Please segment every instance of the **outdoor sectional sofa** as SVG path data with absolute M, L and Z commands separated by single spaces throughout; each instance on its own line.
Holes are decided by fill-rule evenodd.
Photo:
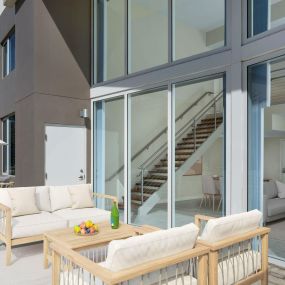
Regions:
M 0 240 L 6 244 L 6 263 L 8 266 L 11 262 L 11 250 L 12 246 L 34 242 L 43 240 L 43 233 L 50 231 L 73 226 L 87 220 L 91 220 L 97 222 L 105 221 L 110 219 L 110 212 L 105 210 L 99 209 L 95 207 L 93 196 L 100 198 L 107 199 L 111 202 L 118 202 L 115 197 L 107 195 L 93 193 L 90 184 L 84 184 L 80 185 L 58 186 L 21 187 L 6 189 L 0 189 Z
M 160 285 L 164 284 L 173 285 L 228 285 L 233 284 L 246 285 L 261 281 L 255 284 L 268 285 L 268 236 L 270 229 L 260 227 L 262 215 L 258 210 L 219 218 L 208 217 L 199 215 L 195 217 L 196 225 L 190 224 L 180 227 L 158 231 L 128 238 L 124 240 L 113 240 L 103 248 L 93 247 L 82 253 L 66 247 L 61 243 L 54 242 L 51 246 L 53 251 L 52 272 L 52 285 L 70 284 L 75 285 L 138 285 Z M 201 234 L 198 238 L 199 230 Z

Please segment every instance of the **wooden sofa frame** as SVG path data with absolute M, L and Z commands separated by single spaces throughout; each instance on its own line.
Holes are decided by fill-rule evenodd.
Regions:
M 52 253 L 52 285 L 60 285 L 61 267 L 61 260 L 63 256 L 79 268 L 86 271 L 94 277 L 98 278 L 106 285 L 116 285 L 129 280 L 146 275 L 146 274 L 172 266 L 194 258 L 198 257 L 198 268 L 197 273 L 198 285 L 207 285 L 208 283 L 207 264 L 209 249 L 202 245 L 175 255 L 155 260 L 124 270 L 117 272 L 110 271 L 109 269 L 103 267 L 75 251 L 64 246 L 62 243 L 51 243 Z
M 209 285 L 218 285 L 218 273 L 219 251 L 222 249 L 235 245 L 239 243 L 259 236 L 261 240 L 261 247 L 262 245 L 261 254 L 261 269 L 257 272 L 250 275 L 246 278 L 241 280 L 236 284 L 241 285 L 245 285 L 252 284 L 260 280 L 262 285 L 268 285 L 268 238 L 270 230 L 269 228 L 261 227 L 260 228 L 250 231 L 244 234 L 239 235 L 235 237 L 230 237 L 218 242 L 211 243 L 200 240 L 198 240 L 197 245 L 201 245 L 205 246 L 210 249 L 209 256 L 209 260 L 208 264 L 209 268 Z M 202 215 L 195 215 L 195 224 L 201 229 L 202 222 L 208 221 L 215 218 Z
M 1 219 L 4 226 L 1 230 L 1 226 L 0 229 L 0 241 L 2 241 L 6 246 L 6 265 L 10 265 L 11 263 L 12 246 L 21 245 L 27 244 L 35 242 L 43 241 L 43 234 L 31 236 L 30 237 L 18 238 L 13 239 L 12 236 L 12 212 L 10 208 L 0 203 L 0 213 L 3 212 L 0 215 L 0 221 Z M 94 198 L 99 198 L 108 199 L 118 204 L 118 199 L 114 196 L 97 193 L 93 193 Z

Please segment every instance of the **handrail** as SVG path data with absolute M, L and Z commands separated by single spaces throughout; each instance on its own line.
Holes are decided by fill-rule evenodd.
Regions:
M 164 134 L 167 133 L 168 127 L 166 127 L 161 131 L 153 138 L 142 148 L 135 154 L 132 156 L 131 161 L 132 161 L 135 159 L 142 153 L 146 150 L 158 139 Z M 210 91 L 207 91 L 193 103 L 176 118 L 175 121 L 176 122 L 180 120 L 194 107 L 205 97 L 208 95 L 213 95 L 214 93 Z M 105 180 L 108 182 L 110 181 L 125 168 L 123 164 L 119 169 L 108 178 Z
M 193 125 L 192 123 L 196 121 L 196 122 L 209 110 L 222 98 L 222 95 L 224 91 L 223 90 L 218 93 L 216 97 L 215 97 L 202 108 L 198 113 L 193 116 L 191 120 L 187 122 L 184 126 L 182 126 L 180 130 L 179 129 L 175 135 L 176 141 L 189 129 L 189 127 Z M 166 143 L 165 143 L 148 159 L 137 169 L 142 169 L 146 170 L 147 166 L 149 165 L 159 157 L 161 156 L 163 152 L 167 149 L 168 144 Z

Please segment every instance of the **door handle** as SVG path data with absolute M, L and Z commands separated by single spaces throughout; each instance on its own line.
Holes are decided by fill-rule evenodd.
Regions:
M 79 180 L 84 180 L 85 179 L 85 175 L 81 175 L 77 178 L 79 178 Z

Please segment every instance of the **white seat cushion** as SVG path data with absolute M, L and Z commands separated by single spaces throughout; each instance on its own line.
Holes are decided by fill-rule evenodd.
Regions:
M 12 220 L 12 238 L 19 238 L 42 234 L 45 232 L 57 229 L 66 228 L 68 223 L 63 219 L 50 213 L 46 212 L 41 212 L 38 214 L 28 215 L 24 216 L 14 217 Z
M 72 207 L 72 203 L 70 194 L 68 190 L 68 186 L 50 186 L 50 194 L 51 210 L 54 211 L 58 210 Z
M 72 227 L 79 224 L 84 221 L 89 220 L 91 220 L 96 223 L 104 221 L 109 221 L 110 219 L 110 212 L 105 210 L 99 209 L 94 207 L 94 208 L 73 209 L 72 208 L 64 209 L 53 212 L 53 214 L 64 219 L 68 222 L 68 227 Z
M 51 211 L 51 207 L 49 191 L 49 187 L 47 186 L 37 186 L 36 189 L 36 203 L 40 211 L 52 212 Z
M 240 234 L 246 233 L 247 232 L 258 228 L 260 224 L 262 217 L 262 213 L 256 209 L 252 211 L 228 216 L 215 219 L 209 220 L 206 225 L 201 236 L 201 240 L 203 240 L 211 243 L 219 241 L 224 239 L 230 237 Z
M 105 267 L 114 272 L 120 271 L 147 262 L 176 254 L 193 248 L 196 242 L 199 230 L 197 226 L 193 224 L 189 224 L 184 226 L 150 233 L 140 236 L 131 237 L 127 239 L 111 241 L 108 248 L 108 254 L 105 263 Z

